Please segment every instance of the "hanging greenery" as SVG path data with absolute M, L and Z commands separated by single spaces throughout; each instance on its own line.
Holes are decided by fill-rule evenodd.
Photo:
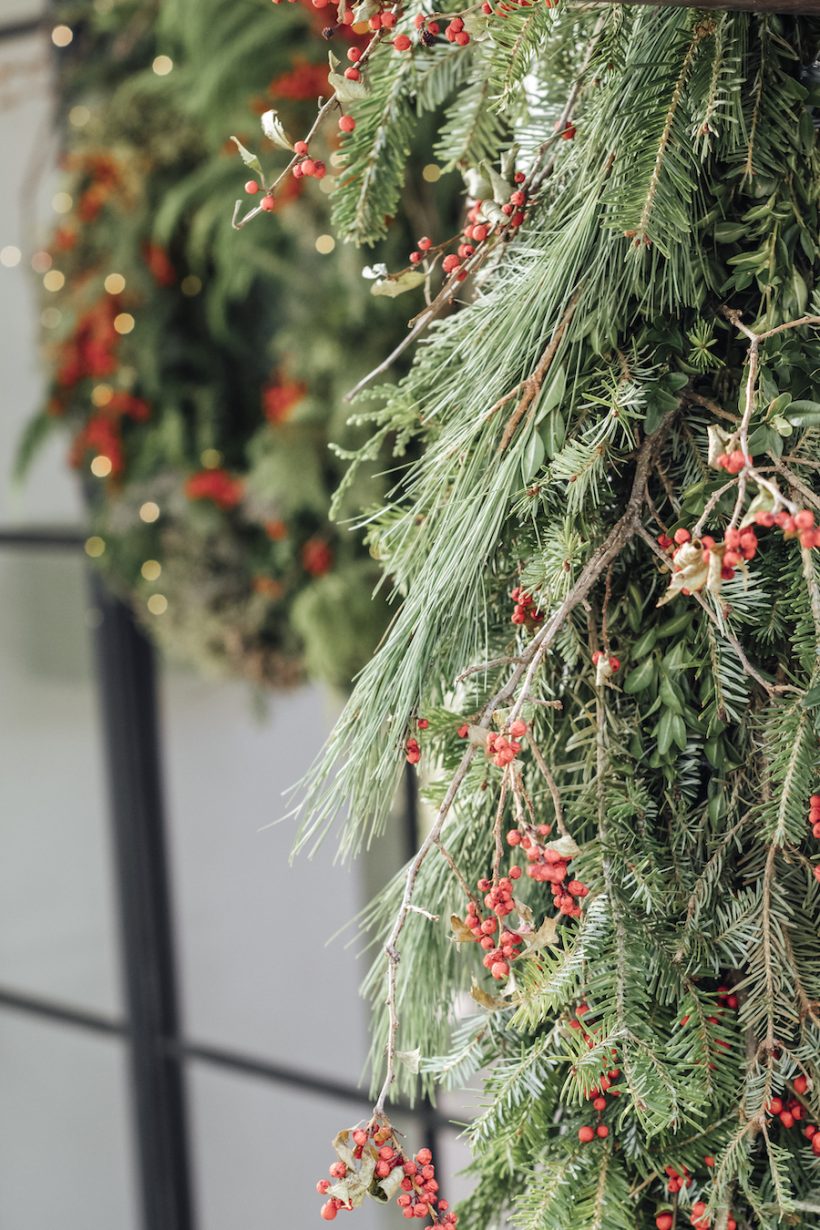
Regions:
M 372 31 L 364 52 L 350 57 L 359 91 L 330 94 L 320 121 L 345 133 L 334 205 L 338 234 L 362 243 L 380 240 L 406 188 L 406 153 L 422 114 L 437 114 L 436 158 L 465 179 L 462 233 L 420 235 L 405 267 L 386 275 L 429 296 L 407 338 L 424 337 L 408 374 L 389 384 L 361 381 L 375 449 L 391 438 L 420 449 L 367 527 L 371 545 L 395 581 L 396 614 L 301 794 L 301 848 L 316 845 L 343 810 L 342 853 L 352 855 L 382 832 L 405 760 L 416 767 L 432 817 L 420 850 L 363 917 L 380 950 L 366 985 L 374 1010 L 372 1119 L 338 1134 L 330 1179 L 319 1181 L 326 1221 L 373 1195 L 434 1226 L 454 1224 L 427 1151 L 410 1158 L 388 1120 L 391 1096 L 482 1084 L 482 1107 L 469 1126 L 475 1188 L 457 1218 L 469 1230 L 511 1224 L 525 1230 L 698 1230 L 817 1225 L 820 1214 L 820 577 L 820 379 L 817 223 L 817 21 L 771 15 L 490 0 L 462 11 L 367 3 L 354 11 Z
M 361 442 L 346 426 L 340 395 L 399 327 L 397 314 L 378 310 L 356 257 L 335 246 L 326 221 L 334 142 L 327 142 L 310 180 L 292 177 L 262 224 L 237 235 L 230 226 L 230 208 L 237 195 L 259 201 L 258 185 L 277 150 L 259 125 L 275 92 L 288 125 L 297 132 L 327 83 L 317 17 L 309 7 L 291 5 L 274 27 L 267 0 L 236 8 L 213 0 L 62 0 L 54 16 L 74 33 L 59 62 L 60 117 L 65 123 L 65 181 L 45 278 L 45 345 L 52 378 L 47 407 L 31 425 L 21 453 L 23 466 L 45 433 L 56 427 L 70 432 L 70 462 L 85 480 L 91 519 L 89 549 L 162 646 L 202 667 L 242 674 L 262 684 L 292 684 L 307 672 L 344 686 L 366 659 L 385 623 L 385 600 L 371 597 L 377 569 L 344 515 L 380 498 L 381 483 L 369 473 L 348 490 L 337 526 L 328 525 L 327 510 L 344 465 L 328 441 L 348 447 Z M 354 49 L 362 41 L 350 32 L 343 45 Z M 245 143 L 259 147 L 261 162 L 248 154 Z

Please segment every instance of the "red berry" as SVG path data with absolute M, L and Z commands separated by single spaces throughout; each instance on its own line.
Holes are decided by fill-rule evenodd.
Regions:
M 260 191 L 260 186 L 258 182 L 254 180 L 250 180 L 245 183 L 245 192 L 250 195 L 255 195 Z
M 264 212 L 273 212 L 275 207 L 275 198 L 270 194 L 266 194 L 261 201 L 261 207 Z
M 303 140 L 300 140 L 294 143 L 294 151 L 297 155 L 304 156 L 308 154 L 308 146 L 307 142 Z
M 602 1139 L 608 1137 L 609 1133 L 609 1127 L 605 1124 L 599 1124 L 596 1130 L 597 1136 Z
M 339 129 L 346 134 L 354 131 L 356 124 L 355 119 L 349 115 L 342 115 L 338 122 Z
M 393 45 L 396 50 L 400 52 L 404 52 L 410 49 L 412 45 L 410 38 L 404 34 L 399 34 L 393 41 Z
M 337 1208 L 333 1200 L 330 1200 L 323 1205 L 321 1209 L 321 1217 L 325 1220 L 332 1220 L 336 1218 L 337 1214 Z
M 674 532 L 674 541 L 679 545 L 683 545 L 691 540 L 691 534 L 689 530 L 684 528 L 680 528 Z
M 585 1125 L 578 1130 L 578 1138 L 581 1143 L 589 1143 L 595 1138 L 595 1131 L 591 1126 Z
M 671 1212 L 662 1212 L 656 1216 L 655 1223 L 658 1230 L 672 1230 L 674 1222 L 673 1215 Z

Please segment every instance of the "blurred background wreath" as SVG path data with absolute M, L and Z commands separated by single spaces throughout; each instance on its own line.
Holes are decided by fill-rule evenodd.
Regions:
M 92 523 L 88 549 L 163 647 L 204 669 L 243 674 L 259 684 L 289 685 L 307 674 L 343 686 L 367 659 L 386 621 L 386 602 L 372 594 L 378 571 L 344 517 L 378 502 L 382 480 L 359 468 L 333 527 L 327 510 L 344 464 L 329 447 L 329 440 L 353 447 L 342 393 L 382 355 L 404 328 L 401 308 L 371 296 L 356 254 L 336 247 L 326 224 L 334 151 L 328 147 L 326 179 L 293 179 L 272 212 L 238 233 L 230 228 L 232 206 L 249 176 L 228 133 L 257 148 L 264 146 L 258 118 L 275 100 L 290 131 L 304 131 L 328 80 L 320 17 L 310 6 L 288 4 L 271 23 L 269 0 L 234 6 L 219 0 L 63 0 L 56 12 L 75 31 L 69 57 L 63 53 L 59 104 L 66 119 L 64 210 L 50 244 L 51 268 L 46 272 L 45 347 L 51 374 L 49 401 L 28 429 L 19 454 L 22 471 L 45 435 L 58 426 L 70 432 L 70 462 L 84 478 Z M 413 227 L 424 226 L 431 202 L 419 200 Z M 343 27 L 335 39 L 357 38 Z

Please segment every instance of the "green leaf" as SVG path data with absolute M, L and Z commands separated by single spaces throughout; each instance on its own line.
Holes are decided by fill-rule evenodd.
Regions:
M 647 657 L 640 665 L 628 674 L 623 685 L 623 691 L 628 694 L 637 694 L 647 689 L 654 682 L 656 671 L 655 663 L 653 657 Z

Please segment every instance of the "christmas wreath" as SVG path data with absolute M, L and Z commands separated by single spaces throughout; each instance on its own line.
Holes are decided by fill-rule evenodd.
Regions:
M 62 214 L 40 268 L 45 286 L 45 343 L 51 378 L 47 405 L 23 441 L 23 465 L 45 433 L 56 427 L 70 431 L 70 461 L 84 479 L 92 522 L 87 547 L 159 642 L 179 656 L 267 684 L 290 684 L 307 673 L 344 685 L 364 662 L 385 623 L 385 601 L 371 596 L 378 573 L 350 525 L 328 523 L 328 506 L 344 465 L 328 441 L 347 446 L 358 441 L 345 426 L 344 392 L 390 338 L 397 316 L 373 299 L 358 262 L 327 234 L 324 162 L 291 179 L 262 225 L 237 234 L 230 226 L 230 205 L 237 195 L 257 199 L 261 167 L 244 143 L 271 144 L 259 130 L 273 92 L 281 100 L 286 121 L 296 129 L 327 84 L 314 10 L 293 4 L 273 29 L 268 5 L 119 0 L 101 5 L 66 1 L 56 7 L 61 30 L 60 99 L 65 125 L 65 187 L 55 200 Z M 372 475 L 349 487 L 340 504 L 341 515 L 376 501 L 381 487 Z M 360 40 L 345 29 L 345 45 L 354 48 Z
M 404 151 L 424 111 L 438 114 L 437 159 L 463 171 L 467 187 L 461 232 L 420 234 L 393 281 L 429 292 L 409 339 L 434 323 L 406 376 L 371 389 L 376 441 L 393 431 L 420 449 L 369 528 L 404 601 L 303 789 L 300 846 L 314 846 L 343 812 L 342 854 L 352 855 L 382 832 L 405 760 L 417 768 L 432 815 L 420 848 L 364 918 L 380 949 L 366 986 L 374 1011 L 374 1105 L 371 1117 L 338 1133 L 330 1175 L 317 1183 L 327 1221 L 373 1197 L 428 1225 L 531 1230 L 725 1230 L 817 1226 L 820 1213 L 820 391 L 817 106 L 818 21 L 772 14 L 492 0 L 464 9 L 373 3 L 363 6 L 372 37 L 351 65 L 318 120 L 344 133 L 334 219 L 346 237 L 377 240 L 406 190 Z M 390 1121 L 389 1099 L 473 1082 L 482 1085 L 481 1105 L 467 1126 L 475 1188 L 457 1213 L 447 1205 L 429 1149 L 411 1155 Z

